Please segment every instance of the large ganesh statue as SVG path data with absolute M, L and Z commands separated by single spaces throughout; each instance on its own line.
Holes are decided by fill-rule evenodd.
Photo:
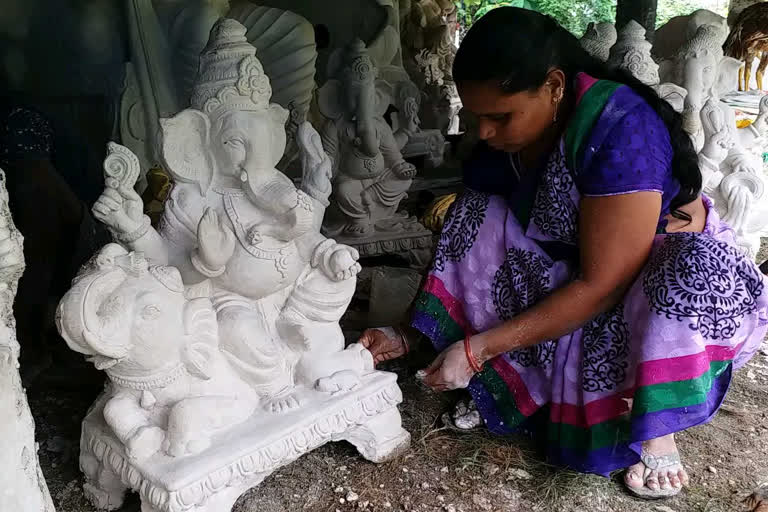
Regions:
M 105 165 L 105 190 L 93 208 L 95 216 L 109 227 L 117 244 L 109 245 L 83 269 L 59 308 L 58 326 L 69 347 L 84 354 L 109 375 L 111 384 L 84 420 L 80 464 L 86 474 L 86 491 L 99 508 L 115 509 L 127 487 L 141 492 L 144 511 L 228 511 L 238 496 L 274 470 L 327 441 L 347 439 L 368 459 L 379 462 L 395 455 L 409 444 L 396 405 L 402 398 L 394 375 L 374 370 L 371 354 L 358 343 L 346 347 L 339 320 L 351 301 L 359 268 L 357 250 L 321 235 L 320 228 L 331 190 L 331 162 L 310 123 L 301 124 L 297 134 L 303 170 L 300 187 L 275 168 L 285 149 L 287 110 L 271 101 L 271 83 L 238 21 L 224 18 L 214 25 L 191 92 L 191 107 L 161 121 L 159 155 L 175 182 L 157 231 L 150 224 L 134 186 L 140 171 L 138 157 L 125 147 L 111 143 Z

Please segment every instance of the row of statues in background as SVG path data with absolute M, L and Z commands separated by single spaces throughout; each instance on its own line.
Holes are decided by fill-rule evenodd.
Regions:
M 452 66 L 457 48 L 456 41 L 458 28 L 457 7 L 453 0 L 400 0 L 401 34 L 404 67 L 424 97 L 421 113 L 426 126 L 434 127 L 448 134 L 455 134 L 459 132 L 458 115 L 461 105 L 452 75 Z
M 206 44 L 210 27 L 223 16 L 244 23 L 247 40 L 259 49 L 259 56 L 267 76 L 274 77 L 274 102 L 288 111 L 286 148 L 275 167 L 297 180 L 302 171 L 296 130 L 308 119 L 321 131 L 324 150 L 330 155 L 333 187 L 324 233 L 350 242 L 366 256 L 389 252 L 411 253 L 431 242 L 431 233 L 399 209 L 417 171 L 405 158 L 431 166 L 441 165 L 445 146 L 445 134 L 456 123 L 459 106 L 450 73 L 455 50 L 447 17 L 452 11 L 445 0 L 415 0 L 401 3 L 398 13 L 387 0 L 378 0 L 387 15 L 383 26 L 367 47 L 360 39 L 327 52 L 324 82 L 318 87 L 315 74 L 318 56 L 313 25 L 297 13 L 247 2 L 225 1 L 184 4 L 162 1 L 134 0 L 129 4 L 131 55 L 121 109 L 121 141 L 137 155 L 144 170 L 162 164 L 158 136 L 161 118 L 172 117 L 193 99 L 193 88 L 200 52 Z M 400 26 L 408 36 L 418 34 L 418 50 L 401 47 Z M 417 64 L 422 57 L 433 63 L 425 67 Z M 421 127 L 424 115 L 430 130 Z M 423 92 L 433 87 L 433 95 Z
M 687 16 L 674 19 L 656 32 L 654 45 L 647 41 L 644 28 L 633 20 L 618 32 L 611 23 L 591 24 L 582 39 L 582 45 L 590 54 L 616 68 L 626 71 L 642 82 L 652 87 L 683 116 L 683 126 L 694 142 L 703 176 L 703 189 L 714 201 L 717 211 L 735 230 L 739 246 L 753 258 L 757 256 L 761 237 L 768 236 L 768 180 L 764 168 L 763 158 L 768 140 L 768 96 L 761 98 L 758 118 L 746 127 L 738 128 L 735 111 L 720 99 L 737 90 L 741 61 L 724 55 L 723 46 L 729 32 L 726 19 L 710 11 L 699 10 Z

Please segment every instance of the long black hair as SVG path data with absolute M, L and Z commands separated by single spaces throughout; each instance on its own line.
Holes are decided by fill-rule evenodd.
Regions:
M 550 17 L 534 11 L 512 7 L 500 7 L 489 12 L 475 23 L 464 38 L 454 60 L 453 77 L 456 83 L 475 81 L 497 81 L 502 92 L 510 94 L 538 89 L 543 86 L 551 69 L 561 69 L 566 77 L 566 87 L 572 88 L 577 73 L 584 72 L 595 78 L 614 81 L 629 86 L 649 104 L 667 126 L 674 154 L 671 165 L 673 174 L 680 184 L 680 192 L 671 202 L 670 209 L 676 218 L 691 221 L 690 216 L 678 209 L 698 198 L 702 185 L 702 178 L 692 140 L 682 127 L 682 117 L 650 87 L 625 72 L 609 68 L 606 64 L 590 56 L 582 47 L 579 40 Z M 573 95 L 573 90 L 566 90 L 566 96 Z

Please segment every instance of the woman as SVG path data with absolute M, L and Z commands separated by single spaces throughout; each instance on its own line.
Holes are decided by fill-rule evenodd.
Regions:
M 688 480 L 675 446 L 674 433 L 708 421 L 722 402 L 734 369 L 744 364 L 760 346 L 768 323 L 768 280 L 735 247 L 732 230 L 720 221 L 709 200 L 700 195 L 701 177 L 690 139 L 682 130 L 680 117 L 647 86 L 610 70 L 584 53 L 576 39 L 550 18 L 528 10 L 500 7 L 480 19 L 467 34 L 454 62 L 454 75 L 465 110 L 474 114 L 481 143 L 465 166 L 465 189 L 448 214 L 431 271 L 414 306 L 412 327 L 405 329 L 372 329 L 361 337 L 379 361 L 404 354 L 407 341 L 422 332 L 441 353 L 424 374 L 424 381 L 437 391 L 468 387 L 473 400 L 468 413 L 457 415 L 457 426 L 472 427 L 474 406 L 490 432 L 503 434 L 522 427 L 545 435 L 551 459 L 580 471 L 605 474 L 624 467 L 626 488 L 643 498 L 675 495 Z

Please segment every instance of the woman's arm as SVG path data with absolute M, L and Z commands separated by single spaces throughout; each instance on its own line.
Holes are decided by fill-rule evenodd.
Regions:
M 498 327 L 477 335 L 470 340 L 473 351 L 480 364 L 502 353 L 523 348 L 560 337 L 580 327 L 597 315 L 609 309 L 619 302 L 643 267 L 650 252 L 661 210 L 661 194 L 654 192 L 638 192 L 629 194 L 600 197 L 584 197 L 581 202 L 579 231 L 580 237 L 581 275 L 532 307 Z
M 528 347 L 549 340 L 558 338 L 580 327 L 592 318 L 618 303 L 641 270 L 649 256 L 661 209 L 661 195 L 657 192 L 638 192 L 620 195 L 583 198 L 581 203 L 580 226 L 581 275 L 532 307 L 499 326 L 474 336 L 469 340 L 472 353 L 479 365 L 503 353 Z M 439 391 L 466 387 L 475 371 L 470 367 L 463 341 L 459 340 L 440 354 L 436 360 L 420 375 L 425 384 Z

